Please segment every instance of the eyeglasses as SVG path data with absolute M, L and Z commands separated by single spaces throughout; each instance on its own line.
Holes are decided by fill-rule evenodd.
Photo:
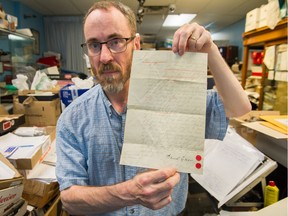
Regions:
M 133 37 L 125 38 L 114 38 L 110 40 L 103 42 L 101 42 L 93 41 L 81 44 L 81 46 L 83 50 L 83 52 L 89 56 L 95 56 L 99 55 L 102 49 L 102 45 L 105 44 L 106 44 L 111 53 L 120 53 L 125 51 L 127 47 L 127 44 L 135 38 L 137 36 L 131 36 Z

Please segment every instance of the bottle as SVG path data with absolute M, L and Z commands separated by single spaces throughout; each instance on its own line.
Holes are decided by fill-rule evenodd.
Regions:
M 268 206 L 278 201 L 279 197 L 279 190 L 274 181 L 269 181 L 269 184 L 265 187 L 264 200 L 264 207 Z

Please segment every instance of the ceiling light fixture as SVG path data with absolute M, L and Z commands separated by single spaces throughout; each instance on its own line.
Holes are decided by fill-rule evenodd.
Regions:
M 191 22 L 196 16 L 196 14 L 184 14 L 176 15 L 172 14 L 174 15 L 168 15 L 165 20 L 163 24 L 163 27 L 178 27 L 183 25 L 183 24 Z
M 176 9 L 176 5 L 175 4 L 163 5 L 151 6 L 145 5 L 144 7 L 145 1 L 146 0 L 138 0 L 139 4 L 137 9 L 136 20 L 137 18 L 137 23 L 140 24 L 143 22 L 144 15 L 149 14 L 158 14 L 156 15 L 162 14 L 164 18 L 168 13 L 174 13 Z
M 141 24 L 143 20 L 145 10 L 144 6 L 145 0 L 138 0 L 139 4 L 137 11 L 137 18 L 136 16 L 137 20 L 137 23 Z

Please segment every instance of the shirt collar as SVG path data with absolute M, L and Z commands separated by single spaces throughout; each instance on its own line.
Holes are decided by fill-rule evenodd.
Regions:
M 118 114 L 119 115 L 121 115 L 126 114 L 127 110 L 127 105 L 124 109 L 123 113 L 119 114 L 114 108 L 110 101 L 106 95 L 102 87 L 100 89 L 100 93 L 103 100 L 106 108 L 109 111 L 110 117 L 112 113 L 110 112 L 114 112 Z

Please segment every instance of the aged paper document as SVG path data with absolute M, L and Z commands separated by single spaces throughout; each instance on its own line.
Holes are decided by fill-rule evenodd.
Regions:
M 124 135 L 124 143 L 121 155 L 120 164 L 149 168 L 153 168 L 176 167 L 180 172 L 193 173 L 202 173 L 204 145 L 206 104 L 207 74 L 207 54 L 203 53 L 186 53 L 181 57 L 175 54 L 171 51 L 136 51 L 134 52 L 129 91 L 127 116 Z

